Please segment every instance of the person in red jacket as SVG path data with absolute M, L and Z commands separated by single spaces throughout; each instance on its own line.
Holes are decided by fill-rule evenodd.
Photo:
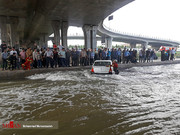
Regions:
M 57 46 L 54 42 L 53 45 L 53 49 L 57 49 Z
M 117 60 L 114 60 L 113 62 L 113 66 L 112 64 L 115 74 L 119 74 L 118 67 Z
M 26 60 L 26 62 L 22 64 L 22 69 L 25 70 L 30 70 L 31 69 L 30 65 L 33 60 L 31 59 L 33 58 L 27 57 Z

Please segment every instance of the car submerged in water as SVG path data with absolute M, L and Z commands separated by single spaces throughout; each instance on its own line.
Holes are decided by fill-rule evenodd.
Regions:
M 115 73 L 112 65 L 112 61 L 110 60 L 96 60 L 92 66 L 91 73 L 92 74 L 114 74 Z

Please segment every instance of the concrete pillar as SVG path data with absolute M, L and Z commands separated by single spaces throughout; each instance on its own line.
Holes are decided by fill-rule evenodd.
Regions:
M 92 48 L 90 49 L 95 49 L 97 46 L 97 41 L 96 37 L 97 31 L 97 26 L 85 25 L 83 27 L 84 36 L 85 44 L 85 48 L 87 49 Z
M 136 48 L 136 43 L 130 43 L 130 47 L 132 48 Z
M 61 26 L 60 21 L 56 20 L 52 21 L 51 23 L 54 33 L 54 42 L 56 45 L 60 45 L 60 34 L 59 29 L 60 31 L 60 24 Z
M 141 44 L 143 50 L 146 50 L 148 46 L 148 42 Z
M 19 35 L 17 31 L 17 29 L 19 21 L 18 17 L 10 17 L 10 25 L 11 29 L 10 33 L 11 39 L 10 37 L 11 41 L 11 45 L 14 46 L 16 47 L 14 48 L 18 48 L 19 46 Z
M 105 39 L 106 41 L 105 35 L 102 35 L 101 38 L 101 44 L 106 46 L 106 44 L 104 43 L 106 43 Z
M 68 27 L 68 22 L 62 22 L 61 29 L 61 36 L 62 46 L 64 46 L 67 50 L 67 35 L 68 29 L 69 25 Z
M 7 29 L 7 18 L 4 16 L 0 16 L 0 22 L 1 36 L 1 40 L 6 42 L 6 45 L 8 40 Z
M 91 26 L 89 25 L 84 25 L 82 29 L 83 29 L 84 35 L 84 39 L 85 43 L 84 46 L 86 49 L 91 48 Z
M 157 52 L 161 46 L 151 46 L 153 50 L 154 48 Z
M 96 40 L 97 28 L 99 27 L 95 26 L 92 26 L 91 33 L 91 49 L 93 49 L 94 50 L 97 46 L 97 38 Z
M 39 45 L 41 47 L 47 47 L 48 45 L 47 44 L 48 38 L 48 34 L 44 33 L 42 33 L 40 34 Z
M 111 37 L 107 37 L 105 38 L 105 42 L 106 48 L 112 49 L 110 48 L 112 48 L 112 44 L 113 38 Z

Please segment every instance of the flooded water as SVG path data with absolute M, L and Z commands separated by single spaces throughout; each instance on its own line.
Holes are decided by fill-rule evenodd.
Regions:
M 0 121 L 3 122 L 14 120 L 15 121 L 59 121 L 59 128 L 54 130 L 7 130 L 9 129 L 0 130 L 0 135 L 169 135 L 180 134 L 180 65 L 170 65 L 168 66 L 140 67 L 136 67 L 122 71 L 119 75 L 91 75 L 88 70 L 71 71 L 67 71 L 42 74 L 30 76 L 23 80 L 18 80 L 6 82 L 0 82 Z

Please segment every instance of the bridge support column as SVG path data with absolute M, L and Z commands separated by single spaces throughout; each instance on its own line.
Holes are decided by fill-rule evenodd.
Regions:
M 145 50 L 148 48 L 148 43 L 147 42 L 142 44 L 141 45 L 142 49 Z
M 132 48 L 136 48 L 136 43 L 130 43 L 130 47 Z
M 60 21 L 56 20 L 53 20 L 51 23 L 54 33 L 54 42 L 56 45 L 60 45 L 60 31 L 59 33 L 60 27 L 60 23 L 61 25 Z
M 0 16 L 0 22 L 1 36 L 1 41 L 4 41 L 7 45 L 8 40 L 7 27 L 7 18 L 3 16 Z
M 40 35 L 39 46 L 42 47 L 47 47 L 48 45 L 47 44 L 48 38 L 48 34 L 44 33 L 41 33 Z
M 84 35 L 85 41 L 85 48 L 87 49 L 92 48 L 90 49 L 95 49 L 97 46 L 96 33 L 97 35 L 97 26 L 84 25 L 83 28 Z
M 91 45 L 91 26 L 89 25 L 84 25 L 83 28 L 84 36 L 84 40 L 85 42 L 84 47 L 87 49 L 92 47 L 90 47 Z
M 107 48 L 111 49 L 112 48 L 112 44 L 113 38 L 111 37 L 106 37 L 105 40 L 105 44 Z
M 17 31 L 18 23 L 19 23 L 19 19 L 16 17 L 11 17 L 10 20 L 11 33 L 10 31 L 11 39 L 11 45 L 15 47 L 15 48 L 19 48 L 19 35 Z
M 93 49 L 93 51 L 96 47 L 97 49 L 97 38 L 96 40 L 97 28 L 99 27 L 95 26 L 92 26 L 92 32 L 91 30 L 92 34 L 91 37 L 92 35 L 91 40 L 91 49 Z
M 69 25 L 68 27 L 68 22 L 62 22 L 61 29 L 61 36 L 62 46 L 66 47 L 64 48 L 67 49 L 67 35 L 68 29 Z
M 157 51 L 159 50 L 160 46 L 150 46 Z

